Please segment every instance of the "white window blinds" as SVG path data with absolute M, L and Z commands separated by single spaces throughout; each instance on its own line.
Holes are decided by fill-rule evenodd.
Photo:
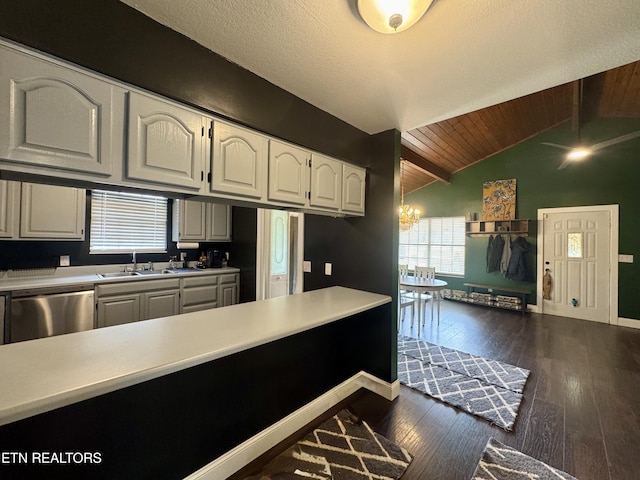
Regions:
M 441 217 L 439 218 L 421 218 L 419 224 L 414 226 L 407 232 L 400 231 L 399 248 L 399 264 L 408 264 L 412 271 L 416 265 L 423 266 L 435 267 L 438 274 L 464 275 L 465 265 L 465 217 Z
M 167 231 L 168 203 L 167 198 L 140 194 L 93 190 L 91 200 L 90 253 L 122 253 L 135 251 L 140 252 L 165 252 L 167 247 Z

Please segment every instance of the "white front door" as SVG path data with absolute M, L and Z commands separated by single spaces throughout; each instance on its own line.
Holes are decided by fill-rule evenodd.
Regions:
M 611 210 L 583 207 L 577 207 L 573 209 L 545 209 L 542 215 L 543 249 L 542 254 L 542 273 L 539 266 L 539 282 L 549 298 L 542 298 L 544 313 L 607 323 L 611 323 L 612 308 L 611 241 Z M 544 273 L 551 275 L 551 288 L 544 288 Z
M 284 211 L 271 210 L 271 230 L 270 253 L 270 277 L 268 293 L 269 298 L 288 295 L 289 278 L 288 275 L 289 246 L 288 237 L 288 213 Z

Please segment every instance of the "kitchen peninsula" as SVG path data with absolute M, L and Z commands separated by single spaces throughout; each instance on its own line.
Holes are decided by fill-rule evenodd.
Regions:
M 114 478 L 119 474 L 129 478 L 182 478 L 214 461 L 219 457 L 363 372 L 382 385 L 391 383 L 391 365 L 383 365 L 369 352 L 388 349 L 391 356 L 393 345 L 384 340 L 389 337 L 391 297 L 340 287 L 332 287 L 305 293 L 106 328 L 0 346 L 0 379 L 3 393 L 0 397 L 0 445 L 15 452 L 49 451 L 100 452 L 101 464 L 60 466 L 15 464 L 0 466 L 4 478 L 20 478 L 35 472 L 54 478 Z M 222 474 L 212 466 L 198 478 L 225 478 L 231 471 Z M 246 451 L 241 461 L 249 461 Z

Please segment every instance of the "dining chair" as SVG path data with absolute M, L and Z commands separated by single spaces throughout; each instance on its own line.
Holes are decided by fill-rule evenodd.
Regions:
M 404 320 L 405 310 L 411 306 L 411 326 L 413 326 L 413 320 L 415 308 L 415 299 L 412 294 L 413 292 L 405 289 L 399 288 L 399 300 L 400 314 L 398 318 L 398 331 L 399 329 L 400 322 Z M 408 264 L 399 264 L 398 267 L 399 278 L 406 277 L 408 276 L 409 272 Z
M 431 280 L 435 279 L 435 275 L 436 271 L 435 267 L 425 267 L 416 265 L 414 271 L 414 276 L 417 278 L 422 278 Z M 425 293 L 421 295 L 418 293 L 414 294 L 415 300 L 422 302 L 418 310 L 422 312 L 422 324 L 424 325 L 425 322 L 426 312 L 428 302 L 432 301 L 433 299 L 432 295 Z

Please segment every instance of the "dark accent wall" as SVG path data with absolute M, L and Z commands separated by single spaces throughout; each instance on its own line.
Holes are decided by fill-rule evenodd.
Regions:
M 213 361 L 0 427 L 0 452 L 26 452 L 30 459 L 32 452 L 100 452 L 101 464 L 35 464 L 0 464 L 0 478 L 11 480 L 38 478 L 73 480 L 96 479 L 179 480 L 209 463 L 222 454 L 364 369 L 377 377 L 390 381 L 392 376 L 387 359 L 391 353 L 386 343 L 391 303 L 374 309 L 273 342 Z
M 255 208 L 237 207 L 233 207 L 232 227 L 233 237 L 233 242 L 230 246 L 230 258 L 229 265 L 240 268 L 240 284 L 239 301 L 242 303 L 256 300 L 256 263 L 257 211 Z
M 537 258 L 537 211 L 541 208 L 593 205 L 620 204 L 619 252 L 640 258 L 639 244 L 640 226 L 637 213 L 640 206 L 640 190 L 637 185 L 640 174 L 640 138 L 606 148 L 583 162 L 558 170 L 564 151 L 540 143 L 547 142 L 569 145 L 577 141 L 568 123 L 554 128 L 462 171 L 454 175 L 450 185 L 435 183 L 406 196 L 405 200 L 418 207 L 428 216 L 451 216 L 482 211 L 482 185 L 484 181 L 517 178 L 517 218 L 530 219 L 530 233 L 527 239 L 535 248 L 531 256 L 534 278 Z M 495 273 L 486 273 L 486 257 L 487 237 L 467 237 L 464 278 L 446 277 L 447 281 L 455 288 L 462 288 L 462 283 L 469 282 L 516 286 L 527 285 L 535 291 L 535 283 L 512 282 Z M 636 300 L 636 280 L 640 275 L 640 268 L 636 259 L 634 264 L 619 263 L 619 316 L 629 318 L 640 319 L 640 306 Z M 640 119 L 600 119 L 589 123 L 582 128 L 582 139 L 585 144 L 598 143 L 640 129 Z

